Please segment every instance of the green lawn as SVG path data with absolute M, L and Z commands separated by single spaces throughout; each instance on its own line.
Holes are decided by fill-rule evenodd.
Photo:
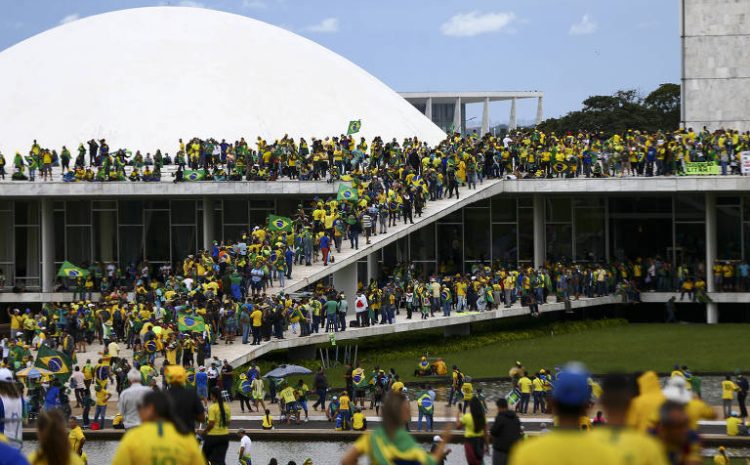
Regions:
M 651 369 L 662 372 L 670 371 L 675 363 L 686 364 L 695 372 L 734 371 L 737 367 L 744 370 L 750 368 L 747 358 L 741 348 L 749 333 L 750 325 L 736 324 L 708 325 L 692 324 L 676 325 L 654 324 L 627 324 L 622 326 L 587 330 L 580 332 L 531 338 L 509 342 L 498 342 L 456 351 L 456 341 L 431 337 L 428 342 L 420 341 L 419 348 L 428 350 L 430 357 L 441 357 L 450 365 L 455 363 L 467 374 L 474 377 L 490 377 L 507 376 L 508 370 L 517 359 L 530 369 L 551 368 L 572 360 L 584 362 L 592 372 L 635 371 Z M 413 350 L 416 343 L 405 342 L 401 347 L 394 339 L 380 342 L 388 352 L 382 357 L 369 341 L 361 360 L 367 370 L 376 364 L 386 369 L 393 368 L 407 381 L 415 380 L 413 373 L 417 360 Z M 328 370 L 329 381 L 336 385 L 343 385 L 343 367 L 338 366 Z M 398 357 L 399 349 L 412 352 L 408 356 Z M 311 361 L 304 364 L 311 367 L 318 365 Z M 268 369 L 269 365 L 263 363 L 261 368 Z M 448 347 L 448 351 L 442 351 L 440 347 Z

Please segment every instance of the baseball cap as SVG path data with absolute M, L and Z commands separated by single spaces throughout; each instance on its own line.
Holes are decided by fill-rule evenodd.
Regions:
M 564 405 L 573 407 L 586 405 L 590 401 L 591 391 L 588 381 L 589 377 L 589 373 L 582 364 L 572 364 L 566 366 L 558 375 L 553 387 L 552 396 L 559 403 Z
M 0 368 L 0 382 L 10 383 L 13 382 L 14 378 L 13 379 L 13 374 L 9 369 L 5 368 Z
M 442 441 L 442 439 L 440 435 L 435 435 L 433 438 L 433 442 L 436 443 L 438 443 Z

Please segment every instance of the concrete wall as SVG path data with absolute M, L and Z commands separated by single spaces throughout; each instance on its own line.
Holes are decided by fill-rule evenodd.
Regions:
M 746 0 L 682 0 L 680 24 L 682 24 L 683 70 L 683 125 L 697 129 L 706 126 L 711 130 L 722 128 L 750 129 L 750 73 L 750 34 L 746 23 L 750 20 L 750 3 Z

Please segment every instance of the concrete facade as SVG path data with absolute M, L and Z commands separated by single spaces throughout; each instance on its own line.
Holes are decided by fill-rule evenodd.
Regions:
M 747 103 L 750 99 L 750 31 L 747 26 L 750 15 L 750 2 L 743 0 L 681 0 L 680 18 L 682 46 L 682 124 L 697 130 L 705 126 L 712 130 L 723 128 L 732 128 L 744 131 L 750 129 L 750 108 Z

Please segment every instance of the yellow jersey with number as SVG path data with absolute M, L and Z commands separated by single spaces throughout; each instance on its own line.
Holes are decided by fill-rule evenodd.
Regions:
M 147 422 L 127 432 L 122 438 L 112 461 L 112 465 L 162 464 L 179 465 L 205 465 L 205 461 L 194 435 L 181 435 L 170 422 Z

